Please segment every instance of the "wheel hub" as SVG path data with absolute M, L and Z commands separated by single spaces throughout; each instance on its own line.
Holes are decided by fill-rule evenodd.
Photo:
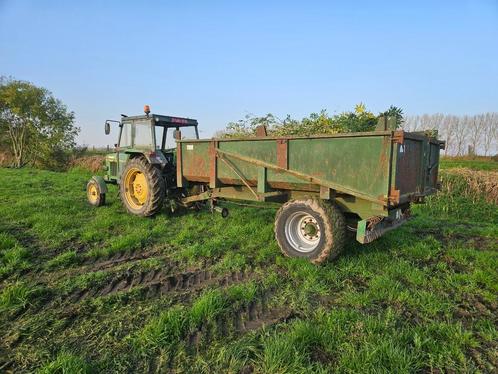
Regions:
M 319 237 L 319 228 L 315 219 L 310 216 L 309 218 L 305 218 L 302 222 L 301 227 L 301 234 L 306 238 L 310 240 L 313 240 Z
M 125 197 L 127 201 L 133 208 L 138 209 L 146 203 L 149 191 L 148 190 L 148 185 L 147 180 L 144 174 L 138 168 L 133 168 L 128 171 L 124 179 L 125 187 Z
M 88 196 L 89 200 L 93 202 L 97 200 L 98 194 L 98 193 L 97 189 L 95 185 L 91 184 L 88 189 Z
M 140 173 L 138 173 L 135 177 L 134 181 L 133 182 L 133 188 L 134 194 L 137 199 L 141 204 L 145 203 L 147 196 L 147 183 L 144 174 Z
M 313 216 L 306 212 L 295 212 L 288 217 L 285 223 L 285 233 L 288 243 L 297 251 L 304 253 L 311 252 L 316 249 L 320 241 L 321 233 L 320 226 L 317 220 Z

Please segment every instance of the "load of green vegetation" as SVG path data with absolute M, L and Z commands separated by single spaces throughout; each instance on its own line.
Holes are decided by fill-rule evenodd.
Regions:
M 354 111 L 341 113 L 336 115 L 329 115 L 325 109 L 317 113 L 313 113 L 301 120 L 292 119 L 289 115 L 282 120 L 270 113 L 264 116 L 260 116 L 248 115 L 243 119 L 228 124 L 225 130 L 217 135 L 225 137 L 235 137 L 254 136 L 256 133 L 256 128 L 262 125 L 266 126 L 269 135 L 278 136 L 310 136 L 320 134 L 329 134 L 374 131 L 380 116 L 384 116 L 395 117 L 398 126 L 402 124 L 403 116 L 402 109 L 392 106 L 386 111 L 376 115 L 366 109 L 365 104 L 361 103 L 356 106 Z

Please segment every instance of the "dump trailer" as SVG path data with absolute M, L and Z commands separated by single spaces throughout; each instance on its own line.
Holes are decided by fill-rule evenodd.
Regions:
M 205 205 L 227 216 L 227 210 L 217 205 L 222 199 L 280 203 L 275 220 L 275 238 L 284 255 L 295 257 L 304 257 L 316 264 L 335 257 L 343 250 L 347 231 L 355 232 L 357 242 L 368 243 L 407 221 L 410 216 L 410 204 L 423 202 L 425 197 L 436 192 L 438 188 L 438 170 L 440 149 L 444 148 L 444 142 L 437 140 L 433 134 L 411 133 L 394 129 L 391 119 L 381 117 L 376 131 L 370 132 L 310 136 L 280 137 L 267 136 L 264 127 L 256 132 L 260 136 L 241 138 L 198 139 L 197 121 L 189 119 L 145 114 L 147 116 L 125 117 L 120 121 L 120 142 L 115 152 L 106 158 L 106 176 L 92 178 L 87 187 L 89 202 L 99 206 L 105 201 L 106 183 L 117 183 L 120 187 L 121 200 L 130 213 L 145 216 L 157 213 L 166 199 L 172 204 L 188 207 Z M 121 145 L 123 131 L 129 131 L 131 137 L 138 132 L 137 126 L 146 126 L 151 135 L 146 147 L 137 147 L 128 138 L 126 148 Z M 184 126 L 195 126 L 196 139 L 182 139 L 181 130 Z M 165 149 L 166 130 L 173 129 L 172 135 L 176 140 L 176 149 Z M 163 128 L 162 143 L 158 144 L 156 137 L 158 126 Z

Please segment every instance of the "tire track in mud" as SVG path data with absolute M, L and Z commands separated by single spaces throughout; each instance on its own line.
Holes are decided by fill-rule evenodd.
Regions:
M 120 292 L 124 292 L 139 288 L 146 298 L 160 297 L 171 293 L 187 291 L 192 292 L 210 286 L 219 286 L 224 287 L 256 277 L 253 272 L 246 271 L 232 272 L 228 275 L 220 276 L 207 269 L 195 270 L 176 273 L 170 272 L 177 267 L 170 265 L 163 269 L 156 269 L 137 273 L 127 272 L 111 279 L 104 284 L 94 288 L 77 290 L 71 293 L 67 298 L 71 303 L 77 303 L 89 297 L 103 297 Z
M 141 294 L 139 298 L 142 301 L 148 299 L 160 297 L 167 295 L 179 302 L 183 303 L 198 295 L 207 287 L 211 286 L 224 287 L 257 278 L 257 274 L 251 271 L 230 272 L 230 274 L 218 275 L 210 270 L 193 270 L 182 272 L 171 273 L 171 270 L 179 270 L 175 267 L 176 261 L 165 268 L 138 272 L 130 272 L 122 273 L 99 286 L 76 290 L 58 299 L 55 293 L 51 293 L 39 304 L 30 308 L 30 314 L 34 315 L 47 308 L 62 308 L 59 316 L 63 323 L 64 329 L 68 328 L 87 312 L 79 309 L 78 304 L 86 299 L 109 296 L 121 292 L 126 292 L 137 288 Z M 11 348 L 16 347 L 24 340 L 24 336 L 19 336 L 15 341 L 11 342 Z
M 291 320 L 298 316 L 291 309 L 284 306 L 272 306 L 269 301 L 276 292 L 273 290 L 266 290 L 256 299 L 247 304 L 243 305 L 228 313 L 217 318 L 214 325 L 205 324 L 188 336 L 188 346 L 192 347 L 198 350 L 205 344 L 218 338 L 230 337 L 235 339 L 248 332 L 258 330 L 264 327 L 268 327 Z
M 29 255 L 27 259 L 29 267 L 24 269 L 16 270 L 13 273 L 0 276 L 0 281 L 6 279 L 16 273 L 21 276 L 25 276 L 29 274 L 42 271 L 41 264 L 53 256 L 53 251 L 46 250 L 40 240 L 29 232 L 30 228 L 26 226 L 16 226 L 0 225 L 0 232 L 4 232 L 11 236 L 24 248 L 29 251 Z
M 214 272 L 210 270 L 196 270 L 183 272 L 172 274 L 167 272 L 167 270 L 156 270 L 158 269 L 134 274 L 129 273 L 113 279 L 102 286 L 92 289 L 78 290 L 69 295 L 65 300 L 69 302 L 69 306 L 70 310 L 65 319 L 64 328 L 67 329 L 80 318 L 81 312 L 76 309 L 78 303 L 93 297 L 103 297 L 112 295 L 121 292 L 125 292 L 134 289 L 139 289 L 141 294 L 140 301 L 154 298 L 167 296 L 176 303 L 187 303 L 200 294 L 207 287 L 211 286 L 224 288 L 236 284 L 255 279 L 259 277 L 254 271 L 243 271 L 231 272 L 230 274 L 218 275 Z M 245 327 L 241 321 L 239 323 L 242 332 Z M 243 313 L 241 311 L 239 320 L 244 321 Z M 253 324 L 260 323 L 254 319 Z M 269 315 L 267 318 L 277 318 Z
M 459 298 L 459 302 L 453 312 L 453 319 L 461 322 L 466 329 L 471 330 L 476 321 L 483 319 L 491 321 L 494 325 L 498 325 L 498 302 L 487 300 L 480 294 L 473 294 L 463 293 Z M 485 340 L 479 332 L 478 334 L 472 334 L 479 344 L 467 349 L 467 354 L 477 367 L 484 372 L 493 372 L 498 366 L 498 342 Z M 458 296 L 452 295 L 452 298 L 457 298 Z
M 269 288 L 261 291 L 255 300 L 237 307 L 219 316 L 214 321 L 205 323 L 184 337 L 186 347 L 188 355 L 195 355 L 209 347 L 210 343 L 219 340 L 224 341 L 228 344 L 239 339 L 242 336 L 251 332 L 256 332 L 264 328 L 270 328 L 278 324 L 288 322 L 300 316 L 294 311 L 286 305 L 281 305 L 277 306 L 272 304 L 272 298 L 277 292 L 274 288 Z M 175 359 L 173 355 L 167 362 L 157 360 L 157 356 L 149 358 L 149 366 L 153 372 L 167 372 L 175 366 Z
M 78 272 L 81 273 L 95 271 L 99 271 L 114 268 L 124 264 L 137 262 L 149 259 L 165 260 L 168 262 L 165 266 L 182 268 L 186 263 L 172 258 L 171 253 L 176 249 L 168 246 L 156 246 L 150 249 L 144 248 L 138 248 L 132 251 L 128 250 L 124 250 L 104 257 L 96 257 L 90 256 L 83 259 L 78 266 Z M 207 259 L 201 264 L 204 266 L 209 266 L 215 263 L 213 259 Z
M 94 271 L 102 270 L 118 266 L 124 263 L 138 261 L 143 260 L 154 257 L 159 258 L 163 257 L 161 249 L 151 249 L 153 250 L 142 251 L 144 252 L 132 251 L 133 252 L 127 251 L 118 252 L 110 256 L 104 258 L 92 257 L 87 257 L 82 263 L 80 267 L 85 268 L 87 267 Z
M 479 251 L 496 251 L 497 250 L 495 238 L 470 233 L 450 232 L 445 232 L 435 228 L 427 228 L 423 229 L 415 228 L 408 228 L 408 232 L 419 237 L 432 237 L 444 247 L 448 247 L 454 245 L 465 245 Z M 471 225 L 470 227 L 475 227 Z

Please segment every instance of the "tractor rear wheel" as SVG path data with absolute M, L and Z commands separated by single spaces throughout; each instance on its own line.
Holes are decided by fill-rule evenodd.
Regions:
M 293 257 L 301 257 L 309 259 L 313 263 L 317 264 L 324 261 L 328 258 L 332 259 L 338 256 L 344 247 L 345 235 L 345 222 L 344 217 L 340 210 L 333 205 L 322 200 L 314 199 L 310 198 L 305 200 L 292 200 L 286 203 L 278 210 L 275 221 L 275 237 L 282 251 L 286 256 Z
M 151 216 L 160 211 L 163 203 L 165 192 L 165 183 L 163 178 L 159 169 L 152 165 L 142 158 L 136 158 L 128 161 L 123 171 L 120 182 L 120 196 L 124 206 L 130 213 L 141 216 Z

